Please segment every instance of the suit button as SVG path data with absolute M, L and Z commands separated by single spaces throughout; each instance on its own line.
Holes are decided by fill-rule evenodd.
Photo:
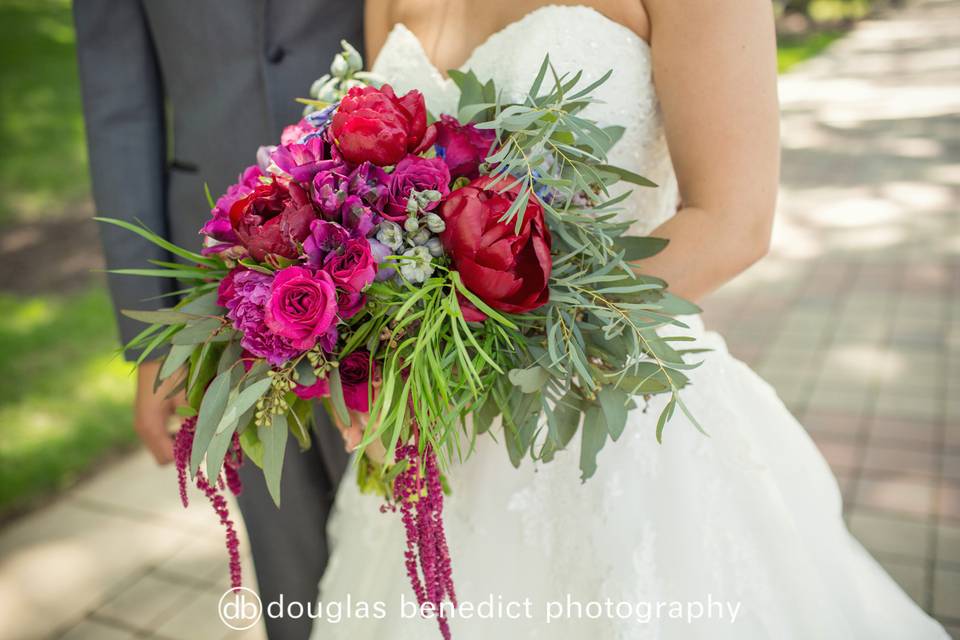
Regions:
M 281 46 L 274 46 L 268 51 L 267 56 L 267 60 L 272 64 L 279 64 L 284 58 L 286 54 L 285 49 Z

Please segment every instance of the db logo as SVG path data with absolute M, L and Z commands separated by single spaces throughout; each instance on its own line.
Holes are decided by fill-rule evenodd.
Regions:
M 229 589 L 221 596 L 218 606 L 218 611 L 221 621 L 228 627 L 234 630 L 244 630 L 249 629 L 258 623 L 262 615 L 262 603 L 257 593 L 247 587 L 241 587 L 236 589 Z

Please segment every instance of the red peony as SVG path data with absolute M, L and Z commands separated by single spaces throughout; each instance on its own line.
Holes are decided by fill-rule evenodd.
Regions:
M 309 234 L 310 224 L 317 216 L 313 206 L 304 190 L 294 183 L 288 189 L 275 181 L 255 187 L 252 192 L 236 201 L 230 208 L 230 222 L 240 242 L 255 260 L 263 261 L 269 253 L 292 259 L 298 257 L 298 247 Z
M 358 164 L 368 161 L 379 166 L 393 165 L 400 161 L 407 153 L 415 150 L 421 143 L 426 132 L 426 109 L 423 97 L 419 91 L 413 90 L 400 97 L 396 96 L 390 85 L 386 84 L 379 89 L 371 87 L 353 87 L 344 97 L 332 119 L 331 130 L 343 156 L 351 163 Z
M 496 185 L 487 190 L 490 178 L 483 177 L 452 193 L 442 206 L 441 214 L 447 225 L 441 237 L 444 247 L 467 288 L 495 309 L 513 313 L 525 313 L 543 305 L 549 301 L 548 283 L 552 265 L 550 253 L 551 239 L 540 204 L 531 196 L 523 214 L 523 222 L 519 233 L 515 233 L 515 220 L 504 222 L 499 221 L 518 195 L 518 188 L 500 194 Z

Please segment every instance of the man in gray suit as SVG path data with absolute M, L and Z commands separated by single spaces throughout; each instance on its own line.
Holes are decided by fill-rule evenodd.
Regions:
M 74 11 L 94 198 L 99 215 L 140 221 L 183 247 L 199 248 L 198 230 L 209 214 L 204 196 L 204 182 L 217 196 L 253 161 L 257 146 L 276 142 L 283 126 L 298 121 L 301 108 L 293 99 L 305 95 L 312 81 L 324 72 L 345 38 L 359 48 L 362 44 L 363 1 L 341 0 L 74 0 Z M 301 454 L 290 439 L 282 482 L 282 505 L 278 510 L 271 501 L 261 474 L 248 463 L 243 474 L 245 489 L 239 500 L 251 542 L 262 601 L 313 602 L 327 557 L 325 526 L 335 489 L 346 463 L 342 440 L 325 415 L 319 412 L 314 448 Z M 145 363 L 139 374 L 135 425 L 139 434 L 160 464 L 172 460 L 172 444 L 165 427 L 174 407 L 151 389 L 157 363 Z M 114 226 L 100 226 L 109 268 L 143 267 L 148 259 L 170 259 L 161 250 Z M 111 276 L 109 283 L 116 309 L 169 306 L 170 298 L 156 299 L 174 287 L 158 280 Z M 308 637 L 311 621 L 305 617 L 298 620 L 265 618 L 270 640 L 296 640 Z M 118 314 L 118 325 L 124 343 L 143 327 Z

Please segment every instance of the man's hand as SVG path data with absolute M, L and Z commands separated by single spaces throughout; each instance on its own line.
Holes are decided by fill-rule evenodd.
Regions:
M 370 416 L 368 412 L 362 412 L 347 408 L 352 423 L 348 425 L 343 424 L 333 409 L 329 412 L 334 423 L 343 436 L 346 452 L 352 452 L 357 449 L 370 422 Z M 375 462 L 382 463 L 386 456 L 386 450 L 380 440 L 376 439 L 365 448 L 365 454 Z M 373 385 L 375 392 L 379 389 L 380 381 L 375 379 Z
M 182 394 L 169 399 L 167 397 L 176 384 L 177 376 L 172 376 L 163 382 L 154 393 L 154 382 L 163 360 L 155 360 L 142 363 L 138 368 L 137 377 L 137 390 L 135 402 L 134 427 L 141 441 L 151 453 L 159 465 L 170 464 L 173 460 L 173 439 L 167 427 L 178 405 L 183 403 Z

